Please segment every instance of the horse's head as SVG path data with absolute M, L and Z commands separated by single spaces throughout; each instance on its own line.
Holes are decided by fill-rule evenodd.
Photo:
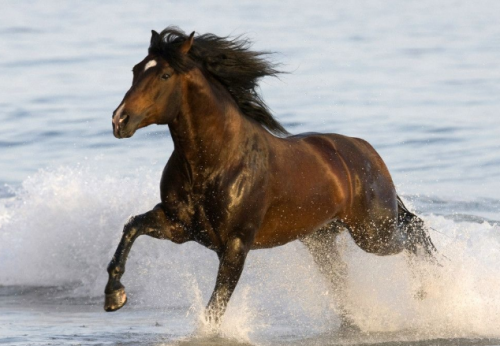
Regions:
M 176 73 L 155 47 L 161 47 L 160 36 L 157 32 L 152 31 L 151 43 L 148 55 L 133 68 L 133 78 L 132 85 L 117 108 L 113 113 L 112 121 L 113 133 L 116 138 L 130 138 L 137 129 L 153 124 L 169 124 L 180 111 L 182 95 L 181 73 Z M 193 43 L 194 32 L 183 41 L 178 42 L 168 54 L 178 56 L 181 61 L 190 49 Z

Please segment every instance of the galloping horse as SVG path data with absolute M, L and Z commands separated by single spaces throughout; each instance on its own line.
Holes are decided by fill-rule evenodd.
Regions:
M 126 293 L 120 280 L 125 271 L 125 263 L 133 242 L 142 234 L 179 243 L 194 241 L 214 251 L 220 262 L 215 287 L 206 310 L 206 319 L 218 325 L 242 272 L 249 250 L 275 247 L 296 240 L 302 241 L 310 251 L 321 272 L 330 276 L 332 283 L 342 288 L 344 269 L 335 247 L 335 238 L 340 231 L 348 230 L 357 245 L 364 251 L 378 255 L 392 255 L 405 250 L 412 255 L 422 254 L 432 259 L 435 249 L 421 219 L 407 210 L 398 196 L 386 165 L 371 145 L 362 139 L 335 134 L 306 133 L 292 136 L 273 117 L 256 90 L 259 78 L 277 75 L 276 67 L 264 58 L 267 53 L 251 51 L 247 40 L 223 38 L 210 34 L 188 36 L 177 28 L 169 27 L 160 33 L 153 31 L 147 57 L 133 67 L 133 84 L 113 114 L 112 121 L 114 137 L 130 138 L 137 129 L 153 124 L 168 124 L 174 144 L 174 150 L 164 169 L 160 184 L 161 202 L 150 211 L 131 218 L 124 227 L 123 234 L 115 254 L 108 267 L 109 279 L 105 289 L 105 311 L 115 311 L 126 303 Z

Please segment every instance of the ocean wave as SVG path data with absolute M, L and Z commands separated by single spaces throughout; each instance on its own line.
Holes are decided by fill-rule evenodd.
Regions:
M 42 286 L 59 287 L 58 296 L 94 302 L 102 295 L 107 278 L 106 267 L 118 243 L 123 225 L 130 216 L 147 211 L 158 202 L 158 171 L 137 171 L 124 178 L 111 173 L 102 174 L 99 169 L 77 166 L 41 171 L 24 181 L 11 197 L 0 199 L 0 285 Z M 392 332 L 398 330 L 412 330 L 427 336 L 499 336 L 500 314 L 500 250 L 499 225 L 471 217 L 458 221 L 443 215 L 424 213 L 424 219 L 432 229 L 431 234 L 442 258 L 440 266 L 417 263 L 424 280 L 417 280 L 409 269 L 405 255 L 380 257 L 365 253 L 356 246 L 346 232 L 337 240 L 349 270 L 348 293 L 345 303 L 352 318 L 365 332 Z M 226 330 L 246 335 L 257 329 L 265 332 L 269 324 L 282 323 L 295 335 L 324 332 L 339 326 L 339 320 L 329 287 L 316 268 L 311 257 L 298 241 L 275 249 L 252 251 L 225 318 Z M 142 236 L 133 247 L 122 282 L 127 286 L 130 305 L 185 310 L 195 320 L 201 321 L 202 312 L 214 285 L 218 262 L 214 253 L 194 243 L 179 245 Z M 424 300 L 415 299 L 415 292 L 422 284 L 427 294 Z M 427 201 L 415 199 L 412 204 L 425 205 Z M 270 333 L 283 332 L 275 328 L 269 328 Z

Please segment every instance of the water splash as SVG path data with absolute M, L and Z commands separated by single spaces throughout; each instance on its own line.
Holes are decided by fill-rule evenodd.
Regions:
M 63 167 L 58 169 L 40 172 L 26 180 L 14 196 L 0 200 L 0 285 L 69 286 L 65 291 L 66 296 L 87 299 L 102 299 L 102 292 L 107 279 L 106 267 L 118 242 L 124 222 L 132 215 L 147 211 L 157 203 L 159 173 L 138 170 L 127 177 L 119 177 L 111 172 L 104 174 L 97 168 L 79 167 Z M 338 243 L 349 270 L 348 295 L 345 302 L 352 317 L 364 332 L 379 332 L 412 331 L 414 338 L 442 337 L 499 336 L 500 314 L 500 250 L 499 225 L 489 223 L 457 222 L 441 216 L 429 215 L 424 220 L 437 230 L 432 236 L 439 251 L 448 258 L 439 267 L 423 263 L 418 264 L 419 271 L 426 274 L 422 283 L 412 276 L 404 256 L 379 257 L 365 253 L 354 245 L 347 233 L 338 238 Z M 339 322 L 326 281 L 319 273 L 306 250 L 298 241 L 275 249 L 252 251 L 249 255 L 244 273 L 231 301 L 220 332 L 223 337 L 246 342 L 262 340 L 293 340 L 338 330 Z M 207 335 L 202 312 L 214 286 L 218 261 L 215 254 L 194 243 L 178 245 L 141 236 L 134 245 L 123 281 L 127 288 L 131 306 L 186 310 L 186 323 L 191 323 L 196 335 Z M 424 300 L 415 299 L 414 295 L 420 284 L 424 285 L 427 295 Z

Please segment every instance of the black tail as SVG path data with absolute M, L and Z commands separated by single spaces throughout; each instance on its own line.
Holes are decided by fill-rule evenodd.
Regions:
M 424 251 L 425 255 L 432 259 L 436 259 L 434 255 L 437 251 L 430 237 L 428 230 L 423 221 L 423 220 L 408 210 L 398 195 L 397 199 L 398 203 L 398 220 L 399 226 L 404 228 L 407 238 L 406 249 L 417 256 L 418 252 L 418 248 L 421 247 Z

